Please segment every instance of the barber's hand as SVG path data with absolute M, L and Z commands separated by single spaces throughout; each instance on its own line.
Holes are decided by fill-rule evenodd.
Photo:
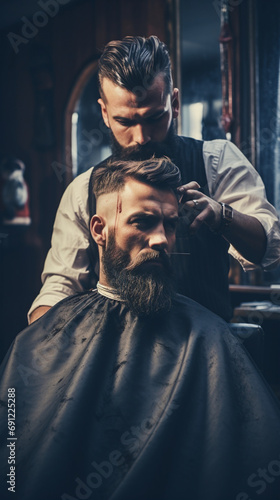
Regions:
M 196 232 L 202 224 L 205 223 L 215 232 L 219 229 L 221 222 L 221 205 L 216 201 L 199 191 L 200 186 L 197 182 L 193 181 L 189 183 L 179 187 L 178 192 L 182 195 L 179 202 L 187 212 L 190 212 L 192 221 L 190 225 L 190 232 Z

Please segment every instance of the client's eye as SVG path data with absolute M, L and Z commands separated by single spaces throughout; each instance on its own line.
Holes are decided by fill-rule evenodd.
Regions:
M 134 225 L 139 229 L 144 230 L 152 226 L 152 221 L 150 221 L 145 218 L 146 219 L 139 219 L 135 221 L 134 220 Z
M 165 225 L 165 230 L 170 233 L 175 233 L 177 228 L 178 220 L 176 219 L 172 220 L 170 220 L 165 222 L 164 227 Z
M 144 217 L 138 217 L 132 220 L 132 225 L 138 229 L 144 231 L 149 229 L 152 228 L 155 223 L 155 218 L 153 217 L 146 216 Z
M 117 119 L 116 121 L 121 125 L 125 127 L 131 127 L 135 125 L 136 123 L 135 121 L 127 119 L 128 120 L 124 119 Z

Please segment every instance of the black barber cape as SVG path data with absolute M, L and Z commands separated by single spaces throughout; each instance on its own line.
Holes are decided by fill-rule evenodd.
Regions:
M 135 317 L 121 301 L 106 298 L 95 290 L 68 298 L 56 305 L 44 316 L 19 334 L 3 362 L 1 370 L 1 499 L 40 500 L 255 500 L 280 500 L 280 413 L 277 401 L 240 343 L 230 332 L 225 322 L 190 299 L 177 295 L 170 312 L 151 319 Z M 10 406 L 15 401 L 15 436 L 7 433 L 14 428 L 7 418 L 8 393 Z M 15 494 L 11 490 L 15 478 Z

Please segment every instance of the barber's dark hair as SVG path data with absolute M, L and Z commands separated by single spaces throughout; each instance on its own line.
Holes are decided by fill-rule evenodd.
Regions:
M 104 100 L 104 95 L 102 89 L 102 82 L 105 77 L 117 85 L 126 89 L 134 93 L 141 99 L 143 92 L 149 88 L 158 74 L 162 73 L 164 77 L 166 95 L 172 92 L 173 87 L 170 57 L 166 45 L 155 36 L 151 36 L 148 38 L 127 36 L 122 40 L 112 41 L 107 44 L 100 58 L 98 71 L 99 87 L 100 94 Z
M 176 188 L 180 186 L 181 182 L 181 176 L 179 168 L 166 156 L 161 158 L 153 158 L 143 161 L 110 161 L 93 171 L 93 191 L 96 198 L 105 193 L 121 191 L 125 184 L 127 178 L 131 177 L 139 181 L 153 186 L 159 189 L 172 189 L 177 196 Z

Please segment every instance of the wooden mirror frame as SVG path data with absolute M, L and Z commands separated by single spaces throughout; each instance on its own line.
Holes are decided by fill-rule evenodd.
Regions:
M 87 64 L 85 68 L 81 71 L 76 80 L 74 84 L 69 98 L 67 103 L 64 120 L 64 136 L 65 140 L 64 147 L 64 163 L 66 167 L 65 170 L 65 185 L 67 186 L 73 179 L 73 172 L 72 149 L 72 117 L 73 113 L 77 110 L 77 106 L 82 93 L 85 87 L 89 81 L 92 75 L 97 71 L 98 65 L 98 58 L 94 59 L 94 60 Z

